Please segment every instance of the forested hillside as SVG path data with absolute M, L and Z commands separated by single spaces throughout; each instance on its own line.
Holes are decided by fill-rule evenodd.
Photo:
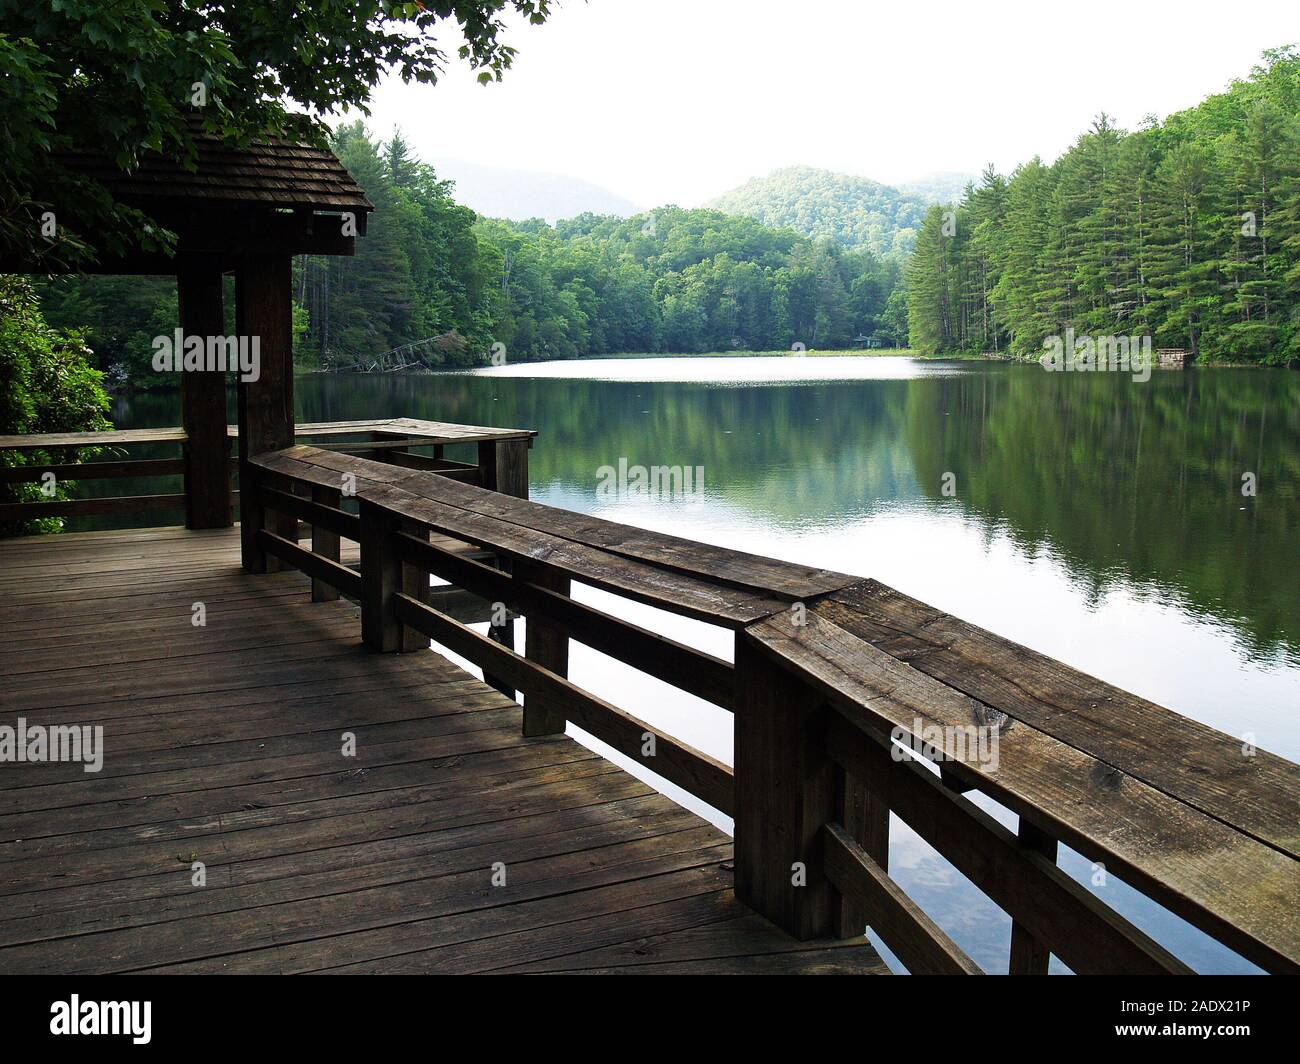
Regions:
M 691 352 L 843 347 L 862 332 L 890 346 L 905 339 L 906 309 L 898 284 L 902 267 L 863 248 L 855 250 L 716 211 L 668 207 L 627 219 L 584 215 L 557 224 L 483 219 L 455 200 L 455 188 L 413 157 L 400 137 L 376 144 L 358 122 L 336 130 L 333 148 L 376 206 L 354 258 L 302 258 L 294 264 L 295 355 L 300 368 L 344 363 L 429 339 L 419 353 L 428 366 L 482 364 L 498 342 L 510 361 L 633 352 Z M 148 370 L 152 337 L 175 329 L 175 288 L 171 279 L 68 277 L 40 285 L 45 313 L 60 327 L 88 327 L 91 347 L 117 384 L 145 388 L 169 383 Z
M 1290 48 L 1271 51 L 1249 77 L 1190 109 L 1130 132 L 1119 129 L 1103 114 L 1067 153 L 1049 166 L 1036 157 L 1006 177 L 989 170 L 951 216 L 939 205 L 928 210 L 906 272 L 911 345 L 923 352 L 1005 352 L 1037 356 L 1045 337 L 1073 328 L 1077 334 L 1151 336 L 1154 347 L 1184 348 L 1205 359 L 1280 364 L 1300 360 L 1300 51 Z
M 792 228 L 808 237 L 833 239 L 848 247 L 864 247 L 880 256 L 903 255 L 910 250 L 930 200 L 919 194 L 908 194 L 869 179 L 805 166 L 791 166 L 750 181 L 710 202 L 709 206 L 725 212 L 752 217 L 768 225 Z

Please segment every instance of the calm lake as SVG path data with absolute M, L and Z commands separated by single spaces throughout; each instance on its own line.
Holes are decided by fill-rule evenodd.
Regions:
M 1300 491 L 1300 375 L 1282 370 L 1203 369 L 1156 373 L 1144 384 L 1119 374 L 1050 374 L 1033 365 L 810 356 L 610 359 L 511 366 L 462 373 L 298 378 L 296 386 L 300 422 L 403 416 L 539 430 L 530 458 L 531 495 L 535 500 L 696 539 L 870 577 L 1224 731 L 1300 762 L 1300 566 L 1296 546 Z M 986 971 L 1005 971 L 1011 924 L 973 886 L 895 819 L 891 840 L 890 872 Z M 715 756 L 731 760 L 730 715 L 575 645 L 571 673 L 575 681 Z M 1089 863 L 1063 849 L 1061 865 L 1200 971 L 1252 971 L 1254 967 L 1110 877 L 1096 886 Z M 599 496 L 600 468 L 618 465 L 703 467 L 702 486 L 677 499 Z M 726 633 L 587 590 L 581 597 L 728 658 Z M 112 417 L 120 428 L 178 424 L 178 397 L 168 394 L 119 399 Z M 983 799 L 982 806 L 1013 827 L 1014 816 Z

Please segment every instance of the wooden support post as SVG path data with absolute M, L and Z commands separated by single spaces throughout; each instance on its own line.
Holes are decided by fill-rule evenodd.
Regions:
M 274 559 L 269 559 L 256 543 L 256 533 L 265 517 L 255 494 L 255 477 L 251 474 L 248 459 L 254 455 L 293 446 L 295 438 L 294 427 L 291 307 L 291 261 L 288 255 L 257 255 L 241 258 L 236 271 L 236 310 L 237 334 L 259 353 L 255 368 L 256 380 L 244 380 L 242 373 L 237 379 L 241 505 L 241 544 L 244 569 L 251 572 L 265 572 L 279 567 Z M 297 539 L 296 518 L 289 515 L 275 515 L 273 531 L 295 543 Z
M 494 641 L 513 651 L 515 647 L 515 622 L 513 618 L 508 616 L 504 623 L 499 625 L 489 622 L 488 636 Z M 512 683 L 491 675 L 485 671 L 484 676 L 485 683 L 507 697 L 513 700 L 517 700 L 517 692 Z M 490 604 L 495 612 L 495 604 Z
M 492 441 L 481 441 L 478 445 L 478 461 L 481 487 L 519 498 L 528 498 L 528 440 L 496 440 Z
M 569 639 L 565 627 L 552 623 L 536 613 L 527 616 L 525 657 L 564 678 L 568 676 Z M 523 714 L 523 734 L 529 737 L 565 733 L 566 719 L 562 706 L 551 704 L 544 697 L 525 695 Z M 570 593 L 571 582 L 568 576 L 542 566 L 516 561 L 514 565 L 515 579 L 522 580 L 566 596 Z
M 407 447 L 399 448 L 386 448 L 369 452 L 364 456 L 374 460 L 396 464 L 393 457 L 396 451 L 409 452 Z M 375 443 L 393 439 L 392 435 L 387 433 L 375 431 L 369 433 L 370 442 Z
M 735 888 L 738 898 L 801 941 L 834 934 L 835 895 L 822 870 L 822 827 L 836 818 L 836 774 L 822 743 L 824 708 L 814 692 L 770 660 L 744 632 L 737 635 L 735 662 L 737 689 L 735 712 Z
M 836 767 L 836 802 L 839 822 L 845 830 L 867 853 L 883 872 L 888 870 L 889 832 L 889 803 L 885 779 L 862 780 L 841 768 Z M 868 923 L 867 915 L 863 907 L 836 891 L 834 897 L 834 933 L 838 939 L 862 936 Z
M 1050 950 L 1019 923 L 1013 919 L 1008 972 L 1012 974 L 1046 975 L 1049 969 Z M 1018 837 L 1023 846 L 1043 855 L 1054 863 L 1057 858 L 1058 841 L 1021 816 Z
M 317 525 L 312 525 L 312 552 L 336 563 L 340 561 L 340 538 L 337 533 Z M 341 508 L 341 490 L 320 485 L 311 485 L 311 498 L 313 502 L 335 508 Z M 312 577 L 312 601 L 317 602 L 333 601 L 339 599 L 339 593 L 336 588 L 322 580 Z
M 518 498 L 528 498 L 528 440 L 505 440 L 501 441 L 481 441 L 478 445 L 479 482 L 482 487 Z M 561 630 L 533 617 L 527 617 L 525 656 L 567 678 L 568 662 L 568 640 Z M 523 715 L 523 735 L 528 736 L 563 734 L 567 721 L 562 712 L 546 705 L 545 699 L 525 697 Z M 539 567 L 526 568 L 532 581 L 568 594 L 569 579 L 556 580 Z M 509 619 L 504 626 L 489 626 L 489 637 L 513 648 L 515 640 L 514 621 Z M 485 673 L 484 682 L 513 699 L 517 692 L 509 682 Z M 443 458 L 443 446 L 437 445 L 434 452 L 436 458 Z M 508 570 L 511 563 L 499 561 L 498 566 Z
M 400 584 L 401 592 L 424 603 L 428 603 L 431 597 L 430 574 L 414 565 L 404 562 L 401 566 Z M 412 627 L 403 625 L 401 630 L 400 647 L 401 652 L 412 652 L 430 649 L 430 637 Z M 427 528 L 415 522 L 399 520 L 396 529 L 427 541 L 429 534 Z
M 362 640 L 374 649 L 384 652 L 396 652 L 402 647 L 402 626 L 396 617 L 394 597 L 402 582 L 402 565 L 395 552 L 394 536 L 398 527 L 398 519 L 389 511 L 365 499 L 360 499 L 360 529 L 362 592 Z
M 429 575 L 416 566 L 401 562 L 396 553 L 394 536 L 399 531 L 419 536 L 428 534 L 419 524 L 401 518 L 380 505 L 360 499 L 362 639 L 365 643 L 382 652 L 408 652 L 429 649 L 429 638 L 417 630 L 401 624 L 395 612 L 395 595 L 399 592 L 426 603 L 430 600 Z
M 185 370 L 181 374 L 182 421 L 187 437 L 184 447 L 186 526 L 191 529 L 228 527 L 233 523 L 229 474 L 225 376 L 222 372 Z M 177 272 L 179 321 L 184 337 L 225 336 L 221 267 L 218 263 L 204 258 L 182 257 Z

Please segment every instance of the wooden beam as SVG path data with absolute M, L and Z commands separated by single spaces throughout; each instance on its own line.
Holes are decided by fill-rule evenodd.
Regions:
M 878 772 L 864 778 L 837 765 L 836 774 L 836 805 L 839 823 L 882 871 L 888 870 L 890 815 L 888 793 L 888 778 Z M 836 938 L 849 938 L 861 935 L 869 922 L 867 910 L 855 897 L 836 891 L 834 916 Z
M 227 434 L 226 389 L 224 373 L 186 370 L 181 373 L 182 420 L 187 439 L 184 445 L 186 509 L 186 524 L 190 529 L 228 527 L 233 523 L 228 467 L 229 441 Z M 204 258 L 184 257 L 179 260 L 177 283 L 180 325 L 184 336 L 222 336 L 226 334 L 223 300 L 223 276 L 218 262 Z
M 0 521 L 21 521 L 34 518 L 82 516 L 137 513 L 182 508 L 186 497 L 180 494 L 143 496 L 121 496 L 41 502 L 0 503 Z
M 480 480 L 480 486 L 519 499 L 528 499 L 528 440 L 487 440 L 478 444 Z
M 313 582 L 320 580 L 326 582 L 350 598 L 359 600 L 363 597 L 362 577 L 351 569 L 314 553 L 263 528 L 258 533 L 258 540 L 263 550 L 313 578 Z
M 1036 938 L 1030 930 L 1018 921 L 1013 919 L 1009 959 L 1009 974 L 1047 975 L 1049 970 L 1051 950 L 1045 943 Z M 1022 816 L 1019 823 L 1018 837 L 1021 844 L 1055 864 L 1057 860 L 1058 845 L 1056 840 Z
M 237 334 L 258 342 L 257 380 L 237 380 L 240 477 L 243 494 L 241 509 L 241 544 L 244 569 L 251 572 L 264 572 L 273 567 L 257 542 L 256 531 L 262 527 L 263 513 L 255 492 L 246 490 L 257 478 L 248 463 L 252 456 L 293 446 L 295 439 L 294 425 L 291 303 L 291 258 L 287 255 L 267 255 L 242 258 L 236 271 L 236 300 Z M 296 535 L 295 518 L 280 514 L 273 531 L 291 541 Z
M 766 657 L 744 632 L 736 640 L 735 770 L 736 788 L 735 841 L 736 896 L 800 941 L 829 936 L 833 929 L 834 899 L 832 887 L 822 871 L 822 827 L 835 818 L 835 768 L 821 745 L 822 702 L 813 691 Z
M 569 661 L 569 639 L 567 629 L 538 612 L 527 617 L 525 644 L 525 657 L 558 676 L 567 677 Z M 523 734 L 528 737 L 564 733 L 566 721 L 562 705 L 549 701 L 545 693 L 526 694 L 523 713 Z M 559 596 L 566 597 L 570 594 L 571 582 L 568 576 L 542 565 L 518 561 L 514 565 L 517 579 L 545 589 Z
M 349 522 L 326 523 L 335 514 L 324 511 L 337 511 L 341 516 L 341 491 L 313 484 L 310 489 L 312 506 L 319 509 L 321 516 L 315 517 L 312 524 L 312 552 L 323 557 L 336 564 L 340 561 L 340 528 Z M 317 602 L 333 601 L 338 598 L 338 589 L 326 581 L 312 577 L 312 601 Z
M 99 479 L 132 478 L 183 474 L 185 469 L 182 459 L 158 459 L 154 460 L 130 460 L 65 464 L 30 465 L 9 467 L 0 467 L 0 483 L 19 483 L 40 481 L 46 472 L 52 473 L 58 482 Z
M 726 765 L 665 734 L 628 713 L 584 691 L 567 681 L 408 595 L 395 595 L 395 613 L 400 622 L 414 627 L 487 671 L 508 681 L 526 694 L 544 693 L 552 704 L 562 706 L 567 719 L 610 746 L 726 814 L 734 809 L 733 775 Z
M 390 511 L 361 498 L 360 511 L 362 637 L 364 642 L 376 650 L 387 653 L 400 650 L 402 645 L 402 628 L 395 611 L 395 597 L 402 583 L 403 566 L 395 551 L 394 537 L 398 527 L 398 517 Z
M 911 974 L 983 974 L 980 968 L 894 882 L 841 825 L 831 824 L 824 829 L 825 862 L 827 875 L 841 893 L 851 897 L 867 914 L 873 928 L 906 966 Z
M 1188 967 L 1033 849 L 1021 845 L 1016 836 L 971 801 L 950 791 L 931 771 L 906 758 L 897 761 L 889 736 L 864 730 L 837 713 L 830 714 L 825 741 L 831 757 L 861 779 L 885 779 L 891 810 L 992 900 L 1050 948 L 1076 973 L 1145 974 L 1188 973 Z
M 554 622 L 566 630 L 570 638 L 730 711 L 734 704 L 734 674 L 730 663 L 547 589 L 530 584 L 503 571 L 429 543 L 421 543 L 398 534 L 398 552 L 404 561 L 416 562 L 430 572 L 468 590 L 489 603 L 499 601 L 531 618 L 537 617 Z
M 311 526 L 328 530 L 336 535 L 358 542 L 360 541 L 360 520 L 358 516 L 344 511 L 339 507 L 341 493 L 339 489 L 313 484 L 309 486 L 312 494 L 311 500 L 273 488 L 262 487 L 259 494 L 263 508 L 291 515 Z

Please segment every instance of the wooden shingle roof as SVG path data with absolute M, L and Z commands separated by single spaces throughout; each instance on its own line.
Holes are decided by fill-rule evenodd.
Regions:
M 364 216 L 374 208 L 361 188 L 329 149 L 269 139 L 241 148 L 231 147 L 215 135 L 196 133 L 197 167 L 191 171 L 178 161 L 156 154 L 145 155 L 136 171 L 122 172 L 111 158 L 77 151 L 64 156 L 69 164 L 100 181 L 116 198 L 145 208 L 171 206 L 191 209 L 203 205 L 262 206 L 300 210 L 356 213 L 364 226 Z

